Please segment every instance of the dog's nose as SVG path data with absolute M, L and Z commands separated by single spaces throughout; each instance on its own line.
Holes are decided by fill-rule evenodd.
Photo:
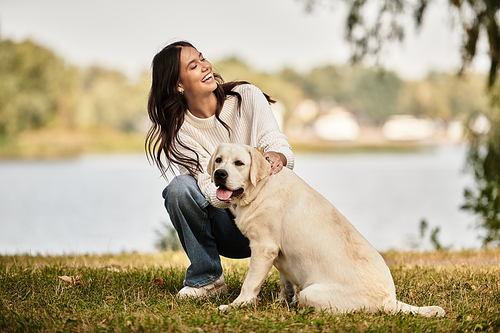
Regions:
M 228 174 L 226 170 L 222 169 L 219 169 L 215 171 L 214 176 L 217 179 L 221 180 L 225 180 L 228 176 Z

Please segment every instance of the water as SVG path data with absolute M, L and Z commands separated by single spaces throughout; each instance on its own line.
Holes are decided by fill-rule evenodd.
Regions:
M 162 230 L 162 223 L 170 224 L 160 193 L 167 184 L 154 167 L 150 166 L 143 154 L 121 155 L 90 155 L 70 160 L 44 161 L 0 161 L 0 254 L 29 253 L 33 254 L 112 253 L 127 251 L 152 252 L 157 239 L 156 230 Z M 295 172 L 334 204 L 378 250 L 383 251 L 393 248 L 408 249 L 412 243 L 418 243 L 425 248 L 429 243 L 418 238 L 420 221 L 425 218 L 431 227 L 440 226 L 439 240 L 443 244 L 457 249 L 479 247 L 478 232 L 470 228 L 474 221 L 474 217 L 458 209 L 463 202 L 463 187 L 471 181 L 462 173 L 466 149 L 456 146 L 444 146 L 421 152 L 385 154 L 372 153 L 319 155 L 315 154 L 297 154 Z
M 166 183 L 149 164 L 143 154 L 129 155 L 86 156 L 78 159 L 58 161 L 22 161 L 0 162 L 0 253 L 40 253 L 44 254 L 79 253 L 97 253 L 131 251 L 150 251 L 154 250 L 155 229 L 160 229 L 162 221 L 168 221 L 168 217 L 163 207 L 161 192 Z

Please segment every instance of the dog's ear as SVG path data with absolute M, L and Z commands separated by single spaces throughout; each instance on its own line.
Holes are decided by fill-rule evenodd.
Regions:
M 252 185 L 256 186 L 259 181 L 270 175 L 271 167 L 270 163 L 264 158 L 260 151 L 255 148 L 250 148 L 251 161 L 250 174 L 250 180 Z
M 213 183 L 213 176 L 215 160 L 215 156 L 217 155 L 218 151 L 218 149 L 215 150 L 217 151 L 214 151 L 209 161 L 207 168 L 207 172 L 210 176 Z

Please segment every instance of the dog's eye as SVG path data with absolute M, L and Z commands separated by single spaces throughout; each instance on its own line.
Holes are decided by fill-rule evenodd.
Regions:
M 242 166 L 245 164 L 241 161 L 237 160 L 236 162 L 235 160 L 235 165 L 238 166 Z
M 217 163 L 221 163 L 222 162 L 222 158 L 218 157 L 219 158 L 216 158 L 215 162 Z

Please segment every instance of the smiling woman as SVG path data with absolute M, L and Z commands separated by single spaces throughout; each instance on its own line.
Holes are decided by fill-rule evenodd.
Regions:
M 148 103 L 148 113 L 153 124 L 147 136 L 146 143 L 148 154 L 164 175 L 176 164 L 181 174 L 173 179 L 163 192 L 167 211 L 191 263 L 186 272 L 183 289 L 179 293 L 179 297 L 199 297 L 227 291 L 219 255 L 231 258 L 244 258 L 250 256 L 250 243 L 236 227 L 231 213 L 227 210 L 232 193 L 228 196 L 224 193 L 218 196 L 216 186 L 212 183 L 208 165 L 211 156 L 220 143 L 227 142 L 246 144 L 261 150 L 271 166 L 270 173 L 280 172 L 284 166 L 293 169 L 294 158 L 286 136 L 280 131 L 269 104 L 274 101 L 250 83 L 239 81 L 224 83 L 220 75 L 214 73 L 211 63 L 190 43 L 182 41 L 168 45 L 155 56 L 152 63 L 152 83 Z
M 216 100 L 215 96 L 212 92 L 217 88 L 217 84 L 213 76 L 211 63 L 203 57 L 202 53 L 191 47 L 184 47 L 181 52 L 180 57 L 181 66 L 180 71 L 180 76 L 178 86 L 178 90 L 188 102 L 189 111 L 198 118 L 208 118 L 214 115 L 213 111 L 216 109 Z

